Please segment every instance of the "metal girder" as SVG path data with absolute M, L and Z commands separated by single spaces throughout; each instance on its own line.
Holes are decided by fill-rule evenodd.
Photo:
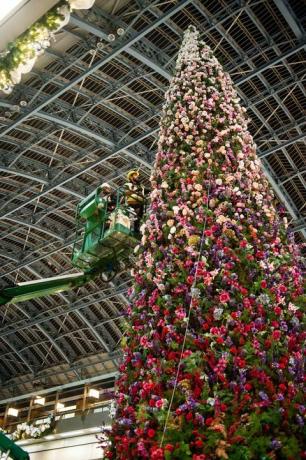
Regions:
M 54 348 L 62 357 L 68 364 L 70 364 L 70 360 L 63 350 L 54 340 L 50 334 L 46 331 L 44 327 L 39 324 L 38 323 L 37 327 L 43 334 Z M 19 305 L 18 308 L 24 315 L 25 317 L 29 318 L 30 316 L 23 307 Z
M 56 123 L 65 128 L 69 129 L 85 136 L 90 137 L 105 145 L 111 149 L 116 148 L 121 144 L 116 144 L 113 140 L 96 133 L 92 130 L 70 121 L 64 120 L 51 114 L 44 112 L 39 112 L 38 117 Z M 149 166 L 149 163 L 128 150 L 128 148 L 125 148 L 125 153 L 134 160 L 142 164 L 147 167 Z M 153 131 L 156 132 L 156 130 Z
M 159 58 L 164 54 L 158 50 L 153 50 L 156 52 L 154 53 L 156 61 L 152 60 L 152 52 L 151 54 L 151 58 L 147 57 L 134 48 L 127 48 L 126 51 L 128 54 L 134 57 L 142 62 L 153 70 L 156 70 L 157 68 L 162 69 L 162 76 L 168 79 L 170 74 L 167 70 L 163 68 L 161 63 L 157 61 L 159 61 L 158 56 Z M 80 19 L 76 14 L 72 14 L 70 20 L 72 24 L 100 38 L 108 41 L 108 34 L 102 30 L 97 28 L 90 23 L 83 19 Z M 164 65 L 169 61 L 169 57 L 165 55 L 162 60 Z M 151 42 L 146 41 L 147 47 L 152 50 L 153 46 Z
M 260 158 L 265 158 L 270 155 L 275 153 L 277 151 L 285 148 L 299 141 L 303 140 L 306 136 L 306 134 L 304 133 L 302 133 L 288 140 L 284 141 L 280 144 L 273 147 L 264 152 L 259 152 L 258 154 Z
M 288 1 L 286 0 L 274 0 L 274 2 L 279 10 L 286 20 L 291 29 L 298 40 L 301 40 L 305 34 L 303 28 L 298 19 L 295 15 Z
M 61 391 L 67 388 L 73 388 L 77 386 L 83 385 L 87 383 L 92 383 L 97 382 L 103 380 L 111 379 L 115 379 L 118 375 L 118 371 L 112 371 L 92 377 L 75 381 L 60 385 L 53 386 L 46 389 L 39 390 L 39 395 L 45 395 L 51 392 Z M 91 366 L 95 366 L 112 360 L 113 357 L 120 357 L 121 353 L 117 352 L 113 352 L 110 356 L 91 362 L 90 361 L 86 364 L 83 363 L 75 364 L 71 370 L 76 369 L 76 370 L 84 368 Z M 0 404 L 3 405 L 11 402 L 15 402 L 30 398 L 37 395 L 37 390 L 30 393 L 27 393 L 19 396 L 15 396 L 11 398 L 7 398 L 0 401 Z M 40 380 L 47 379 L 58 374 L 49 372 L 44 375 L 39 375 Z M 61 371 L 63 374 L 71 372 L 69 369 Z M 24 379 L 24 383 L 31 383 L 31 380 Z
M 31 373 L 31 374 L 35 375 L 35 371 L 28 361 L 16 348 L 11 341 L 8 340 L 4 338 L 1 338 L 12 351 L 12 353 L 16 353 L 14 354 L 19 357 L 24 364 Z
M 290 90 L 294 85 L 298 84 L 298 80 L 303 76 L 304 72 L 303 70 L 300 74 L 296 74 L 294 79 L 291 78 L 291 77 L 274 86 L 273 88 L 271 87 L 267 88 L 266 91 L 262 92 L 260 96 L 261 96 L 259 99 L 258 95 L 257 95 L 253 97 L 249 98 L 249 102 L 248 107 L 250 108 L 259 104 L 280 93 L 284 91 Z
M 298 221 L 300 218 L 299 212 L 294 204 L 286 192 L 282 185 L 281 185 L 276 182 L 274 177 L 270 166 L 266 161 L 267 160 L 263 159 L 263 162 L 265 173 L 272 186 L 278 195 L 280 199 L 285 205 L 287 209 L 294 221 Z M 305 239 L 306 237 L 306 232 L 302 227 L 301 231 L 304 237 Z
M 24 226 L 46 234 L 47 236 L 51 236 L 53 238 L 61 240 L 59 241 L 64 241 L 64 237 L 59 233 L 56 233 L 50 230 L 46 227 L 33 223 L 32 224 L 30 220 L 26 220 L 24 217 L 21 219 L 19 219 L 14 216 L 15 217 L 6 217 L 6 220 L 8 220 L 21 226 Z
M 293 228 L 293 232 L 299 232 L 305 230 L 306 230 L 306 218 L 302 218 L 298 220 L 297 220 L 294 225 Z
M 260 66 L 256 69 L 245 76 L 238 79 L 235 83 L 236 86 L 240 86 L 242 84 L 258 75 L 268 68 L 270 68 L 276 65 L 296 53 L 304 49 L 305 49 L 305 40 L 304 42 L 288 50 L 282 54 L 273 59 L 269 62 Z
M 10 168 L 1 164 L 1 161 L 0 163 L 0 171 L 9 174 L 11 174 L 25 178 L 29 180 L 33 180 L 34 181 L 45 185 L 48 184 L 48 180 L 40 176 L 36 175 L 33 174 L 23 170 L 17 170 L 14 168 Z M 3 154 L 3 149 L 2 152 Z
M 288 182 L 294 179 L 294 178 L 302 176 L 304 174 L 306 174 L 306 169 L 302 169 L 304 170 L 296 170 L 291 174 L 288 176 L 280 177 L 279 180 L 279 184 L 283 185 Z
M 148 132 L 144 133 L 140 136 L 121 146 L 117 148 L 102 158 L 97 160 L 93 162 L 88 166 L 86 166 L 75 173 L 64 179 L 56 182 L 50 182 L 50 185 L 41 192 L 35 196 L 29 199 L 21 204 L 15 206 L 6 212 L 1 214 L 0 218 L 3 218 L 17 211 L 22 208 L 26 204 L 30 203 L 45 195 L 51 191 L 61 186 L 61 187 L 68 182 L 96 167 L 104 163 L 108 159 L 117 155 L 122 152 L 122 153 L 126 153 L 129 149 L 131 147 L 147 137 L 153 134 L 159 130 L 159 127 Z M 129 152 L 129 157 L 133 158 L 134 161 L 139 162 L 147 167 L 151 168 L 151 165 L 137 156 Z M 90 136 L 92 135 L 91 131 L 88 131 Z
M 2 257 L 18 263 L 18 259 L 15 257 L 9 254 L 5 253 L 1 251 L 0 252 L 0 257 Z
M 286 125 L 284 125 L 279 128 L 274 130 L 274 135 L 278 137 L 279 136 L 283 135 L 289 131 L 294 130 L 298 130 L 303 127 L 306 123 L 306 116 L 303 116 L 299 119 L 297 119 Z M 263 143 L 270 142 L 272 138 L 274 140 L 275 140 L 273 136 L 271 139 L 271 135 L 267 134 L 268 135 L 264 135 L 257 139 L 257 144 L 259 143 Z M 285 138 L 284 141 L 286 140 Z
M 20 325 L 17 324 L 12 327 L 7 326 L 2 328 L 0 332 L 0 338 L 8 336 L 20 331 L 26 329 L 39 325 L 59 317 L 67 315 L 77 310 L 81 310 L 93 304 L 98 302 L 102 302 L 106 300 L 127 292 L 127 289 L 120 289 L 108 294 L 103 294 L 104 291 L 96 291 L 94 295 L 102 293 L 102 295 L 96 298 L 91 299 L 85 302 L 83 300 L 93 296 L 92 293 L 84 296 L 71 304 L 67 306 L 67 305 L 56 306 L 59 311 L 55 313 L 52 313 L 56 307 L 52 307 L 49 314 L 48 310 L 47 310 L 33 318 L 29 318 L 26 320 L 22 320 Z M 111 321 L 119 317 L 117 316 L 113 318 L 106 318 L 102 321 Z
M 191 0 L 182 0 L 159 18 L 146 27 L 139 33 L 124 41 L 120 44 L 114 47 L 112 51 L 106 56 L 97 62 L 96 63 L 58 91 L 57 91 L 45 101 L 26 113 L 26 114 L 20 117 L 7 128 L 0 133 L 0 138 L 6 134 L 24 121 L 40 111 L 47 105 L 56 99 L 68 90 L 72 88 L 101 67 L 124 51 L 125 51 L 134 44 L 165 21 L 169 17 L 173 15 L 189 4 Z

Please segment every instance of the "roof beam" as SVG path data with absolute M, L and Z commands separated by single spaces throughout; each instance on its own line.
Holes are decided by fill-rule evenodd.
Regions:
M 31 364 L 29 363 L 27 359 L 23 357 L 22 353 L 13 345 L 12 341 L 8 340 L 7 339 L 2 337 L 2 339 L 6 344 L 10 349 L 11 347 L 12 353 L 19 357 L 26 367 L 31 373 L 31 374 L 35 375 L 35 371 Z
M 293 227 L 293 231 L 294 233 L 297 232 L 302 231 L 306 229 L 306 218 L 304 217 L 297 221 Z
M 274 0 L 274 2 L 277 7 L 287 22 L 289 26 L 298 40 L 301 40 L 305 34 L 303 28 L 300 23 L 298 19 L 295 15 L 288 1 L 286 0 Z
M 160 128 L 155 128 L 148 132 L 143 133 L 143 134 L 127 143 L 114 149 L 114 150 L 103 157 L 93 162 L 89 165 L 80 170 L 66 178 L 59 181 L 53 182 L 41 192 L 23 203 L 15 206 L 0 215 L 0 218 L 3 218 L 17 211 L 25 206 L 25 205 L 35 201 L 39 198 L 45 195 L 51 191 L 71 181 L 77 177 L 104 163 L 107 160 L 121 153 L 127 154 L 129 148 L 158 131 Z M 145 165 L 146 167 L 151 168 L 150 164 L 133 153 L 129 152 L 128 156 L 137 162 Z M 92 132 L 88 129 L 88 135 L 92 136 Z M 72 124 L 76 130 L 78 125 L 74 125 Z M 101 142 L 105 141 L 101 137 Z
M 302 133 L 288 140 L 283 141 L 282 143 L 275 146 L 271 148 L 266 151 L 262 152 L 260 151 L 258 152 L 258 156 L 261 158 L 265 158 L 270 155 L 275 153 L 276 151 L 284 149 L 289 146 L 302 140 L 305 139 L 306 135 L 305 133 Z
M 84 296 L 76 301 L 68 305 L 63 303 L 63 305 L 50 308 L 50 314 L 47 310 L 33 318 L 28 316 L 25 320 L 15 322 L 13 326 L 8 325 L 2 328 L 0 332 L 0 338 L 8 336 L 16 333 L 22 330 L 31 328 L 62 316 L 70 315 L 68 314 L 80 310 L 81 310 L 95 303 L 104 301 L 125 293 L 127 292 L 127 288 L 123 289 L 119 289 L 110 293 L 104 293 L 105 289 L 95 292 L 95 298 L 92 293 Z M 109 321 L 115 319 L 117 319 L 118 315 L 113 318 L 106 318 L 102 321 Z M 60 309 L 55 313 L 51 313 L 56 309 Z M 90 300 L 83 301 L 88 298 Z M 100 293 L 99 297 L 96 296 Z
M 14 216 L 15 217 L 8 217 L 8 215 L 5 219 L 17 224 L 21 226 L 25 226 L 29 228 L 43 233 L 53 238 L 63 241 L 65 240 L 63 236 L 59 233 L 57 233 L 53 232 L 46 227 L 33 223 L 29 220 L 24 219 L 26 218 L 19 219 Z
M 70 89 L 92 74 L 101 67 L 125 51 L 136 43 L 161 24 L 168 18 L 178 12 L 191 2 L 191 0 L 182 0 L 164 14 L 142 30 L 141 32 L 133 35 L 124 41 L 118 46 L 114 45 L 113 50 L 87 70 L 83 72 L 77 77 L 57 91 L 45 101 L 39 104 L 31 110 L 29 110 L 23 115 L 13 122 L 10 126 L 6 128 L 0 133 L 0 137 L 2 137 L 10 131 L 15 128 L 26 120 L 30 118 Z
M 116 371 L 112 371 L 97 376 L 84 379 L 72 382 L 66 384 L 53 386 L 46 389 L 39 390 L 39 395 L 46 395 L 52 392 L 57 391 L 61 391 L 67 388 L 72 388 L 83 385 L 101 381 L 109 379 L 115 379 L 119 373 Z M 1 400 L 0 403 L 2 405 L 12 402 L 21 401 L 21 400 L 30 398 L 37 395 L 37 389 L 35 391 L 18 396 Z M 99 361 L 93 362 L 88 361 L 87 365 L 81 364 L 73 366 L 75 369 L 79 369 L 83 367 L 89 367 L 90 365 L 94 366 L 101 363 L 111 361 L 113 357 L 107 356 L 104 360 L 100 359 Z M 47 378 L 52 377 L 53 374 L 47 374 L 44 376 L 39 377 L 41 378 Z M 120 354 L 111 353 L 114 356 L 120 356 Z M 68 371 L 64 371 L 62 373 L 69 372 L 69 368 Z

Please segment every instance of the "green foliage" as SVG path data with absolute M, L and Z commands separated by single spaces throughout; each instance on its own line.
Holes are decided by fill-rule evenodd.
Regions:
M 191 453 L 189 446 L 189 445 L 184 442 L 181 442 L 179 448 L 176 449 L 173 453 L 173 458 L 176 458 L 182 460 L 186 460 L 190 459 L 192 454 Z
M 251 456 L 249 448 L 245 446 L 237 445 L 235 445 L 231 447 L 229 453 L 228 451 L 229 460 L 251 460 Z
M 11 80 L 10 73 L 17 68 L 20 64 L 24 64 L 28 61 L 36 57 L 37 53 L 33 45 L 41 42 L 50 33 L 57 29 L 63 17 L 58 11 L 59 7 L 66 5 L 70 8 L 70 3 L 66 0 L 61 0 L 13 42 L 9 43 L 5 55 L 0 58 L 0 89 L 4 89 L 6 86 L 13 85 Z
M 203 353 L 199 351 L 192 353 L 191 355 L 186 358 L 182 360 L 182 362 L 185 366 L 185 370 L 192 373 L 192 372 L 201 367 L 202 367 L 203 363 Z
M 287 437 L 283 440 L 285 445 L 282 447 L 281 451 L 285 458 L 294 457 L 297 459 L 299 458 L 300 448 L 295 437 L 289 437 L 285 436 Z

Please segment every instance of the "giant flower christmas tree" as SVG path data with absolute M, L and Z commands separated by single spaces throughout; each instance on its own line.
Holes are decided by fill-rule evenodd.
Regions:
M 305 458 L 302 449 L 302 433 L 304 409 L 302 402 L 302 352 L 301 309 L 302 281 L 295 244 L 287 236 L 285 217 L 277 216 L 273 203 L 273 193 L 261 169 L 252 138 L 247 129 L 247 119 L 231 80 L 207 46 L 198 39 L 198 33 L 192 26 L 186 33 L 177 63 L 177 71 L 168 90 L 162 116 L 158 151 L 151 179 L 152 190 L 147 220 L 143 226 L 141 243 L 137 249 L 138 259 L 133 275 L 135 280 L 129 311 L 129 326 L 120 377 L 117 383 L 116 414 L 110 434 L 111 445 L 106 452 L 106 457 L 112 459 L 184 459 L 201 460 L 224 459 L 251 460 Z

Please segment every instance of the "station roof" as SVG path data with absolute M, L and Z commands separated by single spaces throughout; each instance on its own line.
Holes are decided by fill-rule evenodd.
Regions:
M 97 0 L 91 10 L 80 10 L 72 14 L 68 25 L 56 35 L 56 40 L 9 96 L 0 95 L 0 260 L 2 285 L 74 272 L 70 261 L 71 249 L 74 239 L 75 204 L 106 180 L 114 187 L 122 186 L 128 169 L 139 167 L 143 178 L 148 180 L 157 145 L 160 112 L 184 32 L 189 24 L 194 24 L 231 76 L 250 118 L 249 128 L 255 139 L 264 169 L 277 195 L 284 205 L 298 241 L 302 242 L 306 234 L 306 218 L 305 79 L 305 13 L 302 1 L 272 0 L 227 1 L 223 0 L 154 0 Z M 127 289 L 131 284 L 130 274 L 124 273 L 108 286 L 99 279 L 75 291 L 1 308 L 0 351 L 1 399 L 45 387 L 114 372 L 118 363 L 118 348 L 124 328 Z

